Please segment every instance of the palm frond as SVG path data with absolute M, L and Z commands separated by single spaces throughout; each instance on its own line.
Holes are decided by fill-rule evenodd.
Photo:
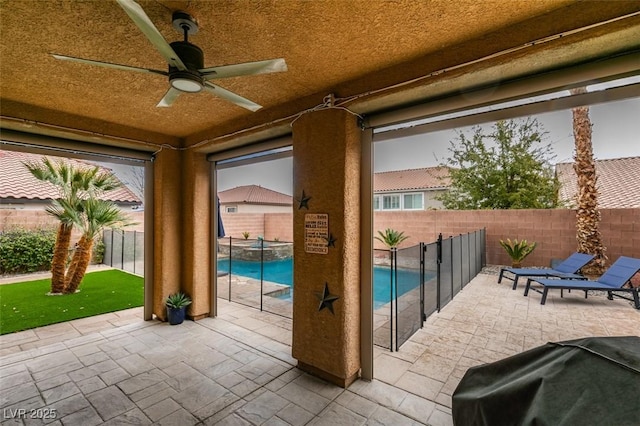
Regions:
M 93 239 L 106 227 L 122 227 L 132 224 L 130 218 L 121 211 L 114 202 L 93 198 L 82 201 L 84 217 L 84 222 L 81 226 L 86 237 Z

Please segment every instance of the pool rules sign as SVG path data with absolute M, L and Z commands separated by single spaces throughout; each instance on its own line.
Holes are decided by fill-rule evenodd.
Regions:
M 322 254 L 328 254 L 328 246 L 327 242 L 329 238 L 328 214 L 305 214 L 305 253 Z

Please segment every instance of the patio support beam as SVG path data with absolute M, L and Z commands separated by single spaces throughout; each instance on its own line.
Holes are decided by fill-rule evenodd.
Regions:
M 197 320 L 209 316 L 211 309 L 210 285 L 211 275 L 210 267 L 211 233 L 210 219 L 211 215 L 211 191 L 210 164 L 206 158 L 206 154 L 189 151 L 183 151 L 182 162 L 183 170 L 182 199 L 183 221 L 182 230 L 181 251 L 183 274 L 182 289 L 194 300 L 187 313 L 192 319 Z
M 154 162 L 154 238 L 153 313 L 163 321 L 166 315 L 164 301 L 170 294 L 180 291 L 184 292 L 194 300 L 187 310 L 188 317 L 196 320 L 209 316 L 212 310 L 210 289 L 211 279 L 210 263 L 211 257 L 211 191 L 210 164 L 203 153 L 165 149 L 158 153 Z
M 298 360 L 298 368 L 343 387 L 348 387 L 358 376 L 361 365 L 360 348 L 360 204 L 361 132 L 355 116 L 344 110 L 331 108 L 302 115 L 293 125 L 294 225 L 294 280 L 292 356 Z M 305 218 L 307 214 L 328 214 L 329 233 L 335 238 L 335 247 L 327 244 L 327 254 L 308 252 L 305 243 Z M 339 299 L 322 303 L 324 288 Z M 303 201 L 303 191 L 308 200 L 308 209 Z
M 182 181 L 181 152 L 165 148 L 156 155 L 154 163 L 154 225 L 153 238 L 154 242 L 153 263 L 153 313 L 162 320 L 166 319 L 165 299 L 170 294 L 181 290 L 182 246 L 182 196 L 183 190 Z

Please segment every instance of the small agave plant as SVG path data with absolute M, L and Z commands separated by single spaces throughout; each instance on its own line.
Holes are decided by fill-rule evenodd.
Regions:
M 404 241 L 410 237 L 404 235 L 404 232 L 400 232 L 392 229 L 388 227 L 384 232 L 378 231 L 379 236 L 377 236 L 374 238 L 381 242 L 389 248 L 395 248 Z
M 172 309 L 179 309 L 187 306 L 192 303 L 191 299 L 185 293 L 178 292 L 168 296 L 166 302 L 166 306 Z
M 519 241 L 516 239 L 512 240 L 508 239 L 506 241 L 502 240 L 499 241 L 500 245 L 503 247 L 511 259 L 512 261 L 512 267 L 517 268 L 521 267 L 521 263 L 536 247 L 537 242 L 528 243 L 527 240 L 523 240 Z

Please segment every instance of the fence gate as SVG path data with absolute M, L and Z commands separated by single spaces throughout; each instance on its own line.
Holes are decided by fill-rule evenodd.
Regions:
M 380 324 L 374 331 L 374 343 L 391 351 L 396 350 L 421 328 L 428 317 L 434 313 L 438 312 L 458 294 L 481 270 L 485 263 L 485 229 L 453 237 L 445 238 L 440 234 L 437 241 L 429 244 L 422 243 L 405 249 L 374 250 L 374 258 L 378 260 L 380 266 L 374 267 L 374 294 L 386 293 L 389 301 L 378 307 L 374 306 L 374 323 Z

